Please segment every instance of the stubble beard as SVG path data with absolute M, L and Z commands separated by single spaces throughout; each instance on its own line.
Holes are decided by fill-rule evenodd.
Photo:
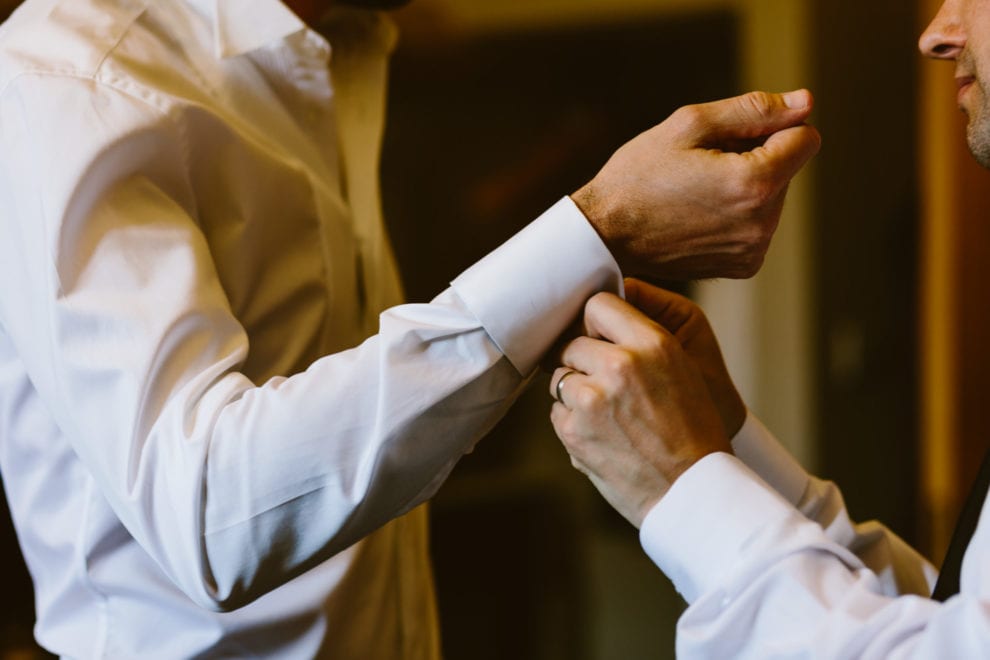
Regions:
M 969 120 L 967 128 L 967 140 L 969 149 L 973 156 L 982 167 L 990 169 L 990 119 L 986 105 L 986 90 L 983 84 L 978 80 L 977 84 L 980 88 L 983 103 L 969 111 Z
M 967 48 L 962 53 L 959 58 L 957 71 L 963 71 L 974 78 L 973 88 L 969 91 L 970 103 L 968 107 L 964 106 L 962 110 L 968 116 L 967 133 L 967 141 L 970 152 L 980 165 L 985 168 L 990 169 L 990 109 L 987 105 L 990 100 L 985 78 L 972 51 Z

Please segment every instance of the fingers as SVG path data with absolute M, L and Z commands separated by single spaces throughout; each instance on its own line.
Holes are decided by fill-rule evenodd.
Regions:
M 669 331 L 628 302 L 611 293 L 601 293 L 591 298 L 586 305 L 584 319 L 586 334 L 569 341 L 557 356 L 561 366 L 553 371 L 549 384 L 550 396 L 569 409 L 566 392 L 579 392 L 590 383 L 587 375 L 621 368 L 620 362 L 632 357 L 629 349 L 637 347 L 655 347 L 658 338 L 671 337 Z M 626 293 L 633 297 L 633 302 L 643 303 L 662 320 L 678 327 L 689 319 L 693 313 L 693 303 L 683 297 L 629 278 L 625 283 L 631 287 Z
M 614 344 L 633 347 L 643 346 L 655 340 L 658 334 L 669 334 L 652 319 L 631 304 L 612 294 L 602 293 L 594 296 L 586 303 L 584 321 L 589 335 L 600 337 Z M 565 348 L 564 355 L 568 354 Z
M 693 142 L 692 146 L 717 146 L 719 142 L 756 138 L 802 124 L 810 115 L 813 105 L 813 97 L 808 90 L 798 90 L 793 92 L 778 94 L 763 92 L 753 92 L 724 100 L 684 107 L 671 118 L 683 122 L 684 136 Z
M 765 158 L 776 175 L 783 181 L 788 181 L 813 157 L 817 154 L 821 146 L 821 136 L 815 128 L 805 125 L 801 125 L 781 130 L 771 135 L 762 146 L 756 148 L 751 152 L 752 156 L 759 158 Z
M 624 282 L 626 300 L 631 305 L 656 322 L 674 334 L 696 314 L 701 313 L 697 305 L 687 298 L 678 294 L 633 278 L 626 278 Z
M 579 337 L 568 343 L 561 354 L 561 366 L 552 374 L 550 386 L 551 396 L 557 399 L 557 392 L 565 393 L 563 399 L 579 390 L 583 385 L 587 384 L 587 374 L 594 374 L 603 371 L 614 359 L 614 352 L 619 349 L 609 342 L 589 337 Z M 566 378 L 566 384 L 558 386 L 562 378 Z M 567 371 L 576 372 L 568 377 Z
M 546 372 L 552 374 L 557 365 L 561 364 L 560 357 L 566 345 L 575 338 L 586 335 L 587 331 L 584 325 L 583 317 L 578 317 L 561 335 L 554 343 L 541 361 L 540 366 Z
M 566 406 L 565 385 L 569 380 L 574 379 L 580 380 L 584 374 L 570 367 L 563 366 L 555 369 L 551 377 L 550 386 L 550 394 L 556 401 Z M 576 386 L 579 385 L 572 382 L 571 384 Z

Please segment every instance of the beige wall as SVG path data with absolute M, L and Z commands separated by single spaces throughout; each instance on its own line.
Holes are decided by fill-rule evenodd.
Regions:
M 709 315 L 720 338 L 730 370 L 748 404 L 806 467 L 814 468 L 814 457 L 811 328 L 814 305 L 812 297 L 810 233 L 812 218 L 809 168 L 793 182 L 779 228 L 762 271 L 752 280 L 701 283 L 696 296 Z M 808 0 L 739 0 L 735 4 L 742 18 L 743 88 L 779 91 L 809 86 Z

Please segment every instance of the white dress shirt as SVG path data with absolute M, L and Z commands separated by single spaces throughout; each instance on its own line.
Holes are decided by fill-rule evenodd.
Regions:
M 280 657 L 436 658 L 439 648 L 422 507 L 455 463 L 499 418 L 557 335 L 575 318 L 589 294 L 621 286 L 615 263 L 585 218 L 566 198 L 428 304 L 399 306 L 401 291 L 379 213 L 377 179 L 387 57 L 394 28 L 376 13 L 335 10 L 320 37 L 276 0 L 28 0 L 0 30 L 0 367 L 0 467 L 21 544 L 36 586 L 38 642 L 55 654 L 84 658 Z
M 937 575 L 933 566 L 879 523 L 852 524 L 836 487 L 808 475 L 751 415 L 733 443 L 736 457 L 721 453 L 709 455 L 683 474 L 645 519 L 640 535 L 644 548 L 690 604 L 677 625 L 678 658 L 877 658 L 972 659 L 990 657 L 990 507 L 985 506 L 963 561 L 960 593 L 943 603 L 928 599 Z

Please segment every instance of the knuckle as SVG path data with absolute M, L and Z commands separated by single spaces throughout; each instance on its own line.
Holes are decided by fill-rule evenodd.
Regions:
M 759 91 L 754 91 L 746 94 L 741 97 L 741 102 L 756 116 L 763 119 L 768 119 L 773 116 L 776 105 L 774 97 L 770 93 Z
M 631 351 L 624 349 L 614 351 L 606 363 L 606 370 L 608 381 L 620 388 L 629 380 L 635 370 L 637 360 Z
M 769 247 L 774 233 L 775 223 L 770 219 L 762 217 L 757 217 L 750 221 L 742 235 L 742 240 L 743 254 L 749 257 L 764 254 Z
M 596 387 L 584 386 L 574 392 L 574 406 L 582 410 L 593 413 L 604 408 L 606 403 L 607 399 L 602 391 Z
M 585 302 L 584 309 L 584 317 L 586 321 L 597 318 L 605 307 L 608 294 L 604 292 L 599 292 L 592 296 Z
M 685 130 L 690 130 L 700 128 L 706 125 L 707 119 L 704 109 L 699 105 L 687 105 L 679 108 L 671 115 L 670 120 L 675 126 Z
M 754 252 L 740 257 L 729 276 L 733 279 L 748 279 L 756 275 L 762 267 L 765 257 L 765 252 L 759 253 Z
M 744 278 L 750 278 L 756 275 L 761 269 L 765 259 L 765 249 L 763 252 L 751 256 L 744 268 Z
M 705 314 L 700 306 L 690 299 L 683 297 L 683 302 L 685 309 L 686 316 L 690 319 L 699 316 L 704 318 Z
M 584 309 L 586 315 L 592 315 L 602 304 L 602 299 L 603 293 L 599 292 L 592 296 L 586 301 Z
M 644 340 L 644 350 L 649 355 L 656 359 L 662 358 L 668 354 L 671 349 L 671 344 L 672 338 L 666 334 L 661 332 L 653 332 L 649 338 Z

